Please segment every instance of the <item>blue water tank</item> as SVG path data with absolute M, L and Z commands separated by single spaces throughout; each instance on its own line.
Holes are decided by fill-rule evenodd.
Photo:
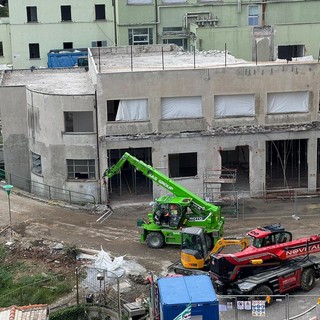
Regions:
M 191 303 L 191 316 L 201 316 L 202 320 L 219 320 L 219 305 L 210 277 L 206 275 L 196 275 L 194 276 L 172 277 L 167 277 L 158 279 L 159 301 L 160 320 L 172 320 L 182 312 L 185 310 L 189 303 Z

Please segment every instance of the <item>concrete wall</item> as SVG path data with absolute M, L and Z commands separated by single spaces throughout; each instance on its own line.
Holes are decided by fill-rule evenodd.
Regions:
M 3 56 L 0 56 L 0 65 L 3 65 L 12 64 L 11 43 L 10 33 L 10 29 L 9 18 L 2 18 L 4 17 L 0 18 L 0 41 L 2 42 L 3 50 Z
M 65 96 L 48 94 L 27 90 L 27 99 L 29 119 L 32 118 L 35 120 L 29 122 L 28 128 L 29 132 L 29 148 L 31 152 L 41 155 L 42 174 L 40 176 L 32 172 L 32 179 L 42 183 L 83 193 L 91 194 L 98 198 L 97 186 L 98 174 L 98 168 L 96 174 L 97 180 L 68 180 L 67 173 L 67 159 L 95 159 L 97 164 L 97 151 L 96 144 L 97 140 L 95 131 L 82 133 L 80 132 L 65 132 L 64 121 L 64 111 L 89 111 L 93 112 L 94 128 L 96 127 L 95 122 L 95 99 L 94 95 L 71 95 Z
M 187 48 L 191 50 L 195 45 L 198 50 L 224 50 L 225 46 L 232 55 L 250 61 L 255 59 L 256 55 L 254 46 L 256 38 L 254 28 L 248 25 L 248 7 L 254 4 L 248 1 L 237 2 L 230 0 L 215 3 L 205 1 L 189 0 L 179 3 L 166 3 L 159 0 L 146 5 L 128 5 L 126 0 L 115 0 L 116 6 L 112 7 L 112 1 L 105 1 L 106 11 L 106 20 L 95 21 L 94 0 L 83 2 L 73 0 L 68 1 L 72 11 L 72 22 L 61 22 L 60 6 L 67 4 L 61 0 L 47 3 L 41 0 L 9 0 L 10 19 L 1 19 L 10 24 L 5 27 L 0 24 L 0 34 L 4 40 L 5 48 L 5 56 L 0 58 L 0 63 L 13 63 L 14 68 L 47 67 L 47 53 L 53 49 L 63 49 L 63 42 L 73 42 L 73 48 L 86 48 L 91 47 L 93 41 L 107 41 L 107 46 L 113 46 L 116 42 L 118 46 L 128 45 L 128 29 L 135 28 L 152 28 L 153 44 L 162 44 L 165 39 L 186 38 L 188 42 Z M 268 2 L 265 6 L 265 13 L 262 12 L 263 6 L 259 4 L 259 18 L 258 29 L 268 26 L 273 27 L 275 32 L 265 38 L 268 44 L 270 53 L 257 55 L 260 60 L 272 60 L 277 58 L 277 45 L 305 45 L 306 50 L 305 55 L 318 56 L 319 46 L 317 39 L 314 35 L 320 33 L 320 21 L 318 14 L 320 7 L 319 1 L 285 1 L 283 2 Z M 27 22 L 26 6 L 37 6 L 38 22 Z M 29 59 L 29 43 L 40 43 L 40 59 Z M 180 34 L 169 36 L 162 30 L 169 27 L 182 27 Z M 203 24 L 196 20 L 204 20 Z M 267 50 L 264 46 L 261 50 Z
M 26 92 L 26 88 L 22 86 L 20 87 L 0 87 L 1 102 L 0 106 L 1 110 L 2 126 L 3 135 L 4 157 L 5 165 L 7 171 L 21 177 L 30 178 L 30 166 L 28 142 L 28 134 Z
M 73 48 L 87 48 L 92 46 L 92 41 L 107 41 L 107 45 L 114 45 L 113 36 L 113 12 L 110 1 L 105 2 L 106 10 L 106 20 L 95 20 L 95 6 L 96 2 L 91 0 L 81 4 L 75 0 L 71 0 L 66 3 L 62 1 L 56 1 L 47 3 L 40 0 L 36 0 L 31 3 L 27 0 L 14 0 L 9 2 L 11 33 L 13 61 L 14 68 L 28 68 L 32 66 L 43 67 L 47 67 L 47 55 L 50 50 L 55 49 L 63 49 L 63 42 L 73 42 Z M 71 13 L 72 21 L 61 22 L 60 5 L 71 5 Z M 29 59 L 29 43 L 40 43 L 40 59 Z M 26 6 L 36 6 L 37 10 L 38 22 L 27 22 Z
M 107 149 L 117 149 L 151 147 L 153 166 L 168 175 L 168 154 L 173 153 L 198 152 L 198 177 L 178 179 L 182 184 L 194 192 L 201 193 L 203 189 L 202 174 L 206 168 L 215 169 L 220 169 L 221 165 L 220 150 L 229 149 L 238 146 L 248 146 L 250 167 L 249 172 L 250 189 L 252 193 L 265 188 L 266 141 L 274 140 L 299 139 L 311 139 L 309 145 L 315 145 L 320 134 L 317 130 L 305 131 L 304 126 L 315 121 L 319 121 L 319 84 L 316 80 L 320 74 L 320 65 L 315 63 L 308 64 L 286 64 L 276 65 L 184 70 L 134 72 L 99 74 L 97 78 L 97 97 L 101 161 L 107 163 Z M 128 99 L 148 99 L 149 120 L 142 123 L 133 121 L 129 122 L 107 122 L 106 100 Z M 203 117 L 199 119 L 183 119 L 161 120 L 161 97 L 184 97 L 186 96 L 201 96 Z M 251 117 L 234 117 L 216 118 L 214 111 L 214 101 L 216 95 L 233 95 L 236 94 L 253 94 L 255 98 L 255 114 Z M 267 93 L 305 91 L 309 92 L 309 111 L 302 113 L 267 114 Z M 316 171 L 309 171 L 309 188 L 313 189 L 317 186 L 314 178 Z M 314 150 L 309 148 L 308 156 L 312 163 L 309 167 L 315 170 L 316 166 Z M 265 134 L 263 130 L 250 133 L 250 126 L 268 128 Z M 167 192 L 161 188 L 154 187 L 154 197 Z M 292 132 L 289 127 L 300 125 L 302 126 Z M 277 125 L 288 127 L 286 128 L 268 127 Z

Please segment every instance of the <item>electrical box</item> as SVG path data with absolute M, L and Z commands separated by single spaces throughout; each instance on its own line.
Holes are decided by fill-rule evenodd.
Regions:
M 168 277 L 158 279 L 158 292 L 160 320 L 172 320 L 185 310 L 191 302 L 191 318 L 205 320 L 219 320 L 219 304 L 210 277 L 206 275 L 194 275 L 196 276 Z

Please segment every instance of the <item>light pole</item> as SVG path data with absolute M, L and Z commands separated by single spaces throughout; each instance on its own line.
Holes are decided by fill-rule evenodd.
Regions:
M 10 193 L 13 187 L 12 185 L 5 185 L 4 184 L 3 189 L 6 191 L 8 199 L 9 218 L 9 222 L 10 236 L 10 243 L 12 240 L 12 222 L 11 215 L 10 198 Z

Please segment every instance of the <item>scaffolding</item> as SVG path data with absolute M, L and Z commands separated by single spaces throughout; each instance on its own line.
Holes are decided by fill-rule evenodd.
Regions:
M 238 210 L 238 198 L 237 193 L 235 190 L 235 185 L 237 177 L 237 169 L 232 169 L 223 168 L 221 169 L 206 169 L 203 175 L 203 185 L 204 199 L 209 202 L 211 202 L 222 207 L 223 213 L 231 213 L 232 215 L 237 214 Z M 221 191 L 221 185 L 226 184 L 232 185 L 229 191 Z

